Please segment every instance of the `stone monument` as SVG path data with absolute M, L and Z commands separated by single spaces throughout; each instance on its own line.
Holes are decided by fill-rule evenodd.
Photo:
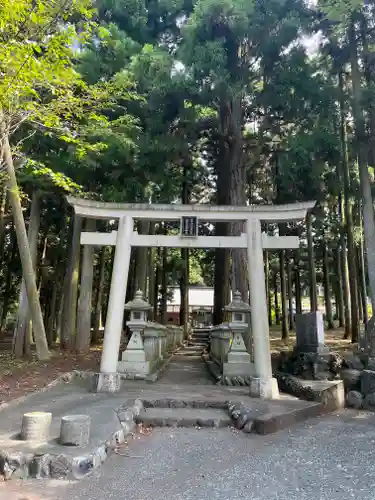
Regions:
M 287 354 L 281 361 L 278 372 L 288 373 L 305 379 L 322 380 L 332 380 L 337 378 L 340 367 L 340 357 L 330 351 L 324 342 L 324 327 L 323 314 L 319 311 L 296 315 L 296 345 L 292 352 Z
M 325 354 L 329 352 L 328 348 L 325 345 L 323 312 L 318 311 L 301 314 L 296 314 L 296 350 L 300 352 L 309 353 L 316 353 Z

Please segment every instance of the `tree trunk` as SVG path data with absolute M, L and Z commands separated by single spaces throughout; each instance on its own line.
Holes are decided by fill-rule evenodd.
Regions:
M 306 218 L 307 235 L 308 249 L 308 260 L 309 276 L 310 298 L 310 309 L 312 313 L 318 310 L 317 295 L 316 271 L 315 264 L 315 258 L 313 245 L 312 224 L 312 215 L 310 211 Z
M 366 326 L 368 322 L 368 316 L 367 293 L 367 288 L 366 283 L 365 268 L 363 250 L 363 242 L 361 238 L 361 240 L 358 249 L 359 284 L 361 291 L 361 295 L 363 315 L 363 321 Z
M 287 296 L 287 288 L 285 270 L 285 250 L 281 250 L 279 254 L 280 272 L 280 281 L 281 295 L 282 317 L 282 340 L 287 341 L 289 337 L 288 319 Z
M 338 245 L 336 249 L 336 273 L 337 271 L 336 280 L 336 313 L 339 323 L 339 327 L 344 327 L 345 323 L 344 307 L 343 288 L 342 266 L 341 263 L 341 254 L 340 245 Z
M 348 158 L 347 141 L 344 94 L 344 84 L 342 71 L 339 72 L 340 108 L 340 122 L 341 160 L 341 170 L 343 185 L 343 193 L 345 220 L 345 226 L 347 237 L 348 266 L 351 308 L 351 334 L 352 342 L 357 342 L 359 335 L 358 297 L 356 255 L 355 250 L 352 208 L 352 202 L 350 198 L 350 184 Z
M 247 202 L 246 184 L 246 165 L 243 161 L 243 118 L 242 97 L 238 95 L 233 97 L 231 101 L 222 102 L 220 108 L 220 122 L 223 135 L 222 139 L 227 143 L 225 168 L 228 169 L 229 181 L 227 186 L 229 197 L 229 205 L 238 206 L 245 206 Z M 249 302 L 248 283 L 247 254 L 246 249 L 233 249 L 231 253 L 232 257 L 232 292 L 240 291 L 242 298 L 245 302 Z M 230 233 L 234 236 L 238 236 L 245 231 L 243 222 L 230 223 Z
M 7 190 L 5 186 L 2 191 L 1 195 L 0 208 L 0 263 L 3 263 L 5 236 L 5 216 L 7 201 Z
M 102 327 L 102 315 L 103 297 L 104 285 L 105 273 L 106 251 L 106 247 L 103 247 L 100 251 L 99 257 L 98 268 L 98 274 L 97 281 L 95 289 L 94 314 L 93 331 L 92 340 L 92 344 L 95 345 L 99 343 L 100 331 Z
M 1 331 L 5 330 L 7 317 L 10 303 L 11 291 L 12 279 L 13 273 L 9 265 L 6 269 L 5 279 L 5 283 L 2 303 L 1 324 Z M 14 260 L 16 256 L 17 244 L 17 240 L 16 235 L 14 230 L 12 229 L 10 233 L 10 243 L 9 262 Z M 14 224 L 11 225 L 14 227 Z
M 165 326 L 168 322 L 167 307 L 167 291 L 168 293 L 167 286 L 167 255 L 168 249 L 164 247 L 162 250 L 162 266 L 161 289 L 161 323 Z
M 214 325 L 221 324 L 224 320 L 224 307 L 229 303 L 230 291 L 229 285 L 231 272 L 230 253 L 229 249 L 217 248 L 215 252 L 214 289 L 214 297 L 213 320 Z M 230 205 L 229 186 L 230 186 L 228 162 L 228 149 L 225 142 L 226 118 L 225 108 L 221 106 L 220 135 L 218 140 L 219 148 L 219 158 L 216 164 L 217 184 L 217 192 L 216 196 L 218 205 Z M 228 223 L 218 221 L 215 225 L 215 236 L 228 236 L 229 232 L 229 227 Z M 232 281 L 232 288 L 237 285 Z
M 294 275 L 295 281 L 295 285 L 296 305 L 296 314 L 302 314 L 302 294 L 301 289 L 300 268 L 300 262 L 299 251 L 297 250 L 294 255 L 294 259 L 295 271 Z
M 150 246 L 148 256 L 148 300 L 153 309 L 149 311 L 149 317 L 150 321 L 155 321 L 156 317 L 155 314 L 156 310 L 155 299 L 155 292 L 156 270 L 156 249 Z M 150 225 L 150 234 L 153 235 L 155 234 L 155 222 L 151 220 Z
M 323 244 L 323 260 L 324 282 L 324 295 L 325 301 L 326 321 L 329 329 L 333 329 L 334 327 L 332 308 L 331 292 L 330 283 L 329 271 L 328 252 L 325 244 Z
M 58 285 L 55 281 L 52 286 L 52 294 L 47 323 L 47 332 L 48 344 L 50 348 L 55 341 L 55 337 L 56 317 L 57 302 L 58 294 Z
M 374 72 L 374 55 L 369 46 L 369 42 L 371 35 L 368 29 L 368 25 L 366 15 L 362 12 L 360 16 L 360 29 L 362 49 L 363 66 L 363 70 L 367 88 L 373 93 L 373 86 L 375 77 Z M 370 136 L 369 139 L 369 144 L 371 149 L 372 165 L 375 165 L 375 105 L 372 99 L 368 99 L 366 103 L 366 110 L 368 115 Z
M 16 324 L 13 336 L 13 354 L 17 357 L 22 357 L 25 353 L 25 345 L 27 341 L 27 332 L 30 319 L 25 281 L 23 277 L 19 299 L 19 305 Z M 32 196 L 28 232 L 28 239 L 34 272 L 35 272 L 36 266 L 40 220 L 41 215 L 40 210 L 40 195 L 38 192 L 34 192 Z
M 286 259 L 287 277 L 287 284 L 288 306 L 289 327 L 290 331 L 294 329 L 294 321 L 293 300 L 293 292 L 292 271 L 292 267 L 291 260 L 288 255 Z
M 265 260 L 265 269 L 266 285 L 266 289 L 268 308 L 268 320 L 269 326 L 272 326 L 272 305 L 270 289 L 270 273 L 269 258 L 269 254 L 268 250 L 264 250 Z
M 93 282 L 94 268 L 93 270 L 94 260 L 94 247 L 90 245 L 85 245 L 83 251 L 81 279 L 78 304 L 77 327 L 77 331 L 75 347 L 76 352 L 82 354 L 90 352 L 91 336 L 92 299 Z M 96 221 L 92 219 L 87 219 L 85 226 L 87 232 L 95 231 L 96 227 Z
M 278 286 L 277 273 L 275 270 L 274 275 L 274 296 L 275 316 L 275 321 L 276 325 L 280 325 L 280 311 L 278 297 Z
M 147 267 L 148 258 L 148 247 L 138 247 L 136 250 L 136 286 L 136 290 L 141 290 L 144 297 L 146 297 L 147 289 L 147 273 L 148 265 Z M 149 221 L 141 220 L 138 224 L 138 230 L 139 234 L 147 235 L 149 232 Z
M 350 310 L 351 312 L 350 298 L 349 279 L 347 259 L 347 254 L 345 240 L 344 235 L 342 235 L 341 240 L 341 262 L 343 282 L 343 289 L 344 307 L 345 329 L 344 338 L 349 339 L 351 335 L 351 317 Z
M 18 245 L 29 306 L 33 324 L 37 355 L 39 360 L 46 360 L 50 358 L 50 353 L 48 347 L 44 325 L 37 289 L 34 268 L 27 235 L 15 172 L 8 136 L 4 136 L 2 143 L 3 157 L 6 165 L 8 177 L 8 185 L 9 189 L 8 193 L 12 209 Z
M 352 102 L 352 107 L 355 130 L 355 137 L 359 171 L 361 196 L 362 196 L 363 210 L 364 236 L 367 259 L 367 272 L 369 280 L 371 296 L 372 310 L 375 311 L 375 227 L 374 212 L 370 180 L 367 162 L 365 122 L 361 105 L 361 77 L 358 60 L 356 35 L 355 28 L 355 21 L 352 19 L 349 25 L 348 34 L 349 42 L 353 97 Z
M 161 287 L 161 278 L 163 270 L 162 269 L 162 262 L 161 264 L 162 256 L 162 250 L 159 246 L 157 249 L 157 261 L 155 269 L 154 293 L 154 302 L 150 305 L 153 305 L 154 309 L 154 316 L 155 320 L 161 321 L 161 313 L 159 307 L 158 308 L 159 302 L 159 291 Z
M 189 249 L 187 248 L 181 248 L 181 261 L 182 263 L 180 281 L 180 316 L 179 320 L 180 324 L 184 329 L 184 338 L 187 338 L 188 333 L 189 313 Z M 183 179 L 181 196 L 183 205 L 190 204 L 190 195 L 188 174 L 189 170 L 189 162 L 185 160 L 183 167 Z
M 64 290 L 64 298 L 62 315 L 62 321 L 61 342 L 63 349 L 70 350 L 74 345 L 74 339 L 76 331 L 77 303 L 79 273 L 80 255 L 80 240 L 82 229 L 82 217 L 78 215 L 74 215 L 74 222 L 72 239 L 66 274 L 66 287 Z

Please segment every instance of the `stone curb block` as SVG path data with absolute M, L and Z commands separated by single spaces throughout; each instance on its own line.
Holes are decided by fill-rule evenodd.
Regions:
M 169 356 L 162 360 L 160 365 L 158 366 L 154 372 L 147 376 L 146 375 L 145 381 L 152 383 L 156 382 L 168 367 L 174 355 L 174 353 L 170 354 L 167 355 Z
M 143 410 L 143 404 L 141 400 L 137 399 L 135 401 L 129 402 L 116 410 L 121 428 L 114 431 L 109 439 L 95 448 L 94 451 L 86 455 L 78 455 L 74 457 L 67 457 L 64 453 L 56 454 L 44 453 L 46 454 L 15 452 L 8 453 L 0 451 L 0 474 L 7 480 L 14 478 L 21 479 L 35 478 L 39 479 L 43 478 L 60 479 L 81 479 L 102 465 L 107 459 L 113 450 L 124 442 L 127 436 L 133 434 L 135 429 L 135 418 Z

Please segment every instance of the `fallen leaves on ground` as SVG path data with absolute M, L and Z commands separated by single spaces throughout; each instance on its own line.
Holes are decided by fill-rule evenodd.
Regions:
M 11 400 L 39 390 L 47 385 L 64 373 L 76 370 L 97 370 L 99 365 L 100 355 L 100 350 L 96 349 L 92 349 L 88 354 L 82 355 L 76 355 L 58 350 L 53 351 L 51 360 L 47 361 L 39 362 L 34 354 L 30 359 L 17 359 L 8 353 L 0 353 L 0 405 L 8 402 Z

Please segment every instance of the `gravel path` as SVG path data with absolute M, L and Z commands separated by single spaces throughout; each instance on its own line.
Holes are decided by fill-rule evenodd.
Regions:
M 362 500 L 374 500 L 375 490 L 375 415 L 346 410 L 338 414 L 308 422 L 270 436 L 248 436 L 229 430 L 167 429 L 155 430 L 150 437 L 143 436 L 131 444 L 130 457 L 113 456 L 99 473 L 76 484 L 69 484 L 58 481 L 0 485 L 0 500 L 86 500 L 214 500 L 348 500 L 354 498 Z

